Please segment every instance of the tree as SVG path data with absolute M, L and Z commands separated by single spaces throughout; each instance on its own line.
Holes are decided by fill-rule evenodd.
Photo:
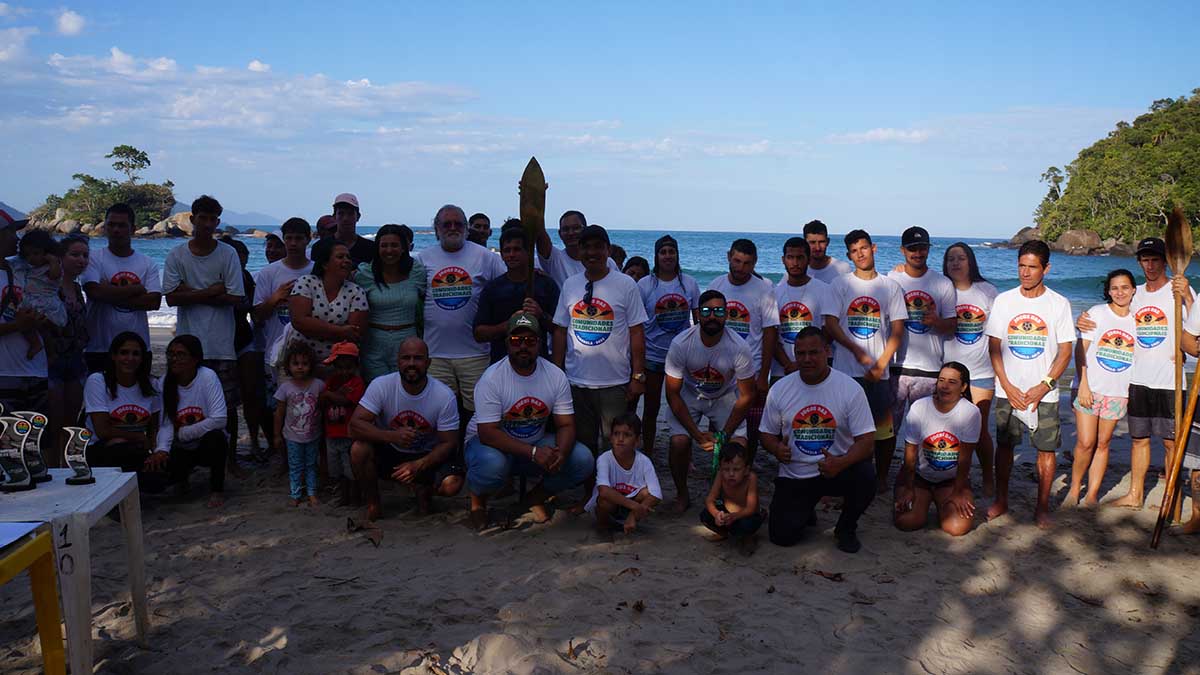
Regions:
M 129 145 L 120 145 L 114 147 L 113 151 L 104 157 L 110 159 L 116 159 L 112 165 L 114 170 L 127 176 L 127 183 L 134 184 L 140 176 L 136 175 L 150 166 L 151 162 L 147 153 Z

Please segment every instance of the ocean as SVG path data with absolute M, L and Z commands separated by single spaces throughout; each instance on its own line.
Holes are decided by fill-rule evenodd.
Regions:
M 785 273 L 781 261 L 783 243 L 794 234 L 670 231 L 679 242 L 680 260 L 685 272 L 694 276 L 703 289 L 714 277 L 727 272 L 726 255 L 730 244 L 735 238 L 748 237 L 757 244 L 759 256 L 757 272 L 776 281 Z M 1145 281 L 1135 258 L 1130 257 L 1053 255 L 1046 284 L 1069 299 L 1076 314 L 1103 300 L 1101 289 L 1106 274 L 1112 269 L 1125 268 L 1134 272 L 1139 284 Z M 1017 286 L 1016 250 L 985 247 L 987 243 L 998 240 L 963 237 L 933 237 L 929 265 L 940 272 L 942 255 L 948 246 L 958 241 L 965 241 L 974 249 L 983 275 L 1001 291 Z M 663 231 L 610 230 L 611 241 L 625 248 L 630 256 L 641 256 L 653 262 L 652 247 Z M 877 266 L 883 273 L 902 261 L 899 236 L 880 236 L 875 238 L 878 247 Z M 170 249 L 183 243 L 184 239 L 140 239 L 134 241 L 134 248 L 161 264 Z M 263 238 L 240 237 L 250 250 L 249 269 L 253 272 L 266 265 Z M 151 326 L 175 326 L 175 309 L 164 306 L 150 315 Z M 431 229 L 420 229 L 415 231 L 415 250 L 435 244 Z M 844 250 L 840 235 L 834 234 L 830 246 L 831 255 Z M 371 237 L 378 227 L 359 227 L 359 233 Z M 93 249 L 107 245 L 103 238 L 91 239 Z M 494 228 L 491 245 L 496 246 L 498 234 Z

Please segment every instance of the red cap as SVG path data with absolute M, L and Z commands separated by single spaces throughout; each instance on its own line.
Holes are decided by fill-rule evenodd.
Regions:
M 351 356 L 357 359 L 359 356 L 359 350 L 356 344 L 344 341 L 333 345 L 330 355 L 322 362 L 327 365 L 331 365 L 339 356 Z

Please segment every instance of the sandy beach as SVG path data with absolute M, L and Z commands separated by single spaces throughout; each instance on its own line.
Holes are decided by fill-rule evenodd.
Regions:
M 149 650 L 136 646 L 120 527 L 106 520 L 92 531 L 93 599 L 96 673 L 270 672 L 275 673 L 827 672 L 976 673 L 1200 673 L 1200 538 L 1166 537 L 1158 552 L 1147 548 L 1156 510 L 1056 510 L 1054 530 L 1043 532 L 1031 524 L 1035 489 L 1032 449 L 1023 447 L 1014 467 L 1012 513 L 956 540 L 934 529 L 905 534 L 890 526 L 890 495 L 876 500 L 859 526 L 864 548 L 857 556 L 836 551 L 831 534 L 836 511 L 819 512 L 819 532 L 796 548 L 780 549 L 764 541 L 753 558 L 741 557 L 731 545 L 706 542 L 695 506 L 681 519 L 656 513 L 637 534 L 605 543 L 592 533 L 590 521 L 558 510 L 548 524 L 533 524 L 511 498 L 493 501 L 494 512 L 511 514 L 511 525 L 476 533 L 467 526 L 466 496 L 438 503 L 439 512 L 419 518 L 410 495 L 386 484 L 380 546 L 347 529 L 348 508 L 285 506 L 288 485 L 267 466 L 253 467 L 247 479 L 228 479 L 227 505 L 217 512 L 204 508 L 205 469 L 192 474 L 193 494 L 186 499 L 144 498 L 143 513 L 152 626 Z M 0 590 L 0 670 L 9 673 L 41 672 L 29 587 L 22 576 Z M 1117 437 L 1102 499 L 1122 494 L 1127 483 L 1129 438 Z M 764 503 L 769 505 L 775 462 L 759 453 L 757 468 Z M 668 501 L 674 494 L 661 448 L 654 456 Z M 1054 499 L 1062 500 L 1069 464 L 1061 455 Z M 1064 445 L 1074 442 L 1073 422 L 1063 397 Z M 1163 493 L 1152 467 L 1148 502 L 1156 507 Z M 689 485 L 694 502 L 701 499 L 708 482 L 696 475 Z M 162 333 L 155 333 L 155 355 L 162 355 Z M 666 446 L 666 426 L 661 424 L 658 448 Z M 1155 447 L 1153 466 L 1162 466 L 1161 449 Z

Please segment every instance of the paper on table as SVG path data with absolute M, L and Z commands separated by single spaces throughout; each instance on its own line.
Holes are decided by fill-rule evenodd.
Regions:
M 0 550 L 15 542 L 37 529 L 42 524 L 37 522 L 14 522 L 8 523 L 0 522 Z

